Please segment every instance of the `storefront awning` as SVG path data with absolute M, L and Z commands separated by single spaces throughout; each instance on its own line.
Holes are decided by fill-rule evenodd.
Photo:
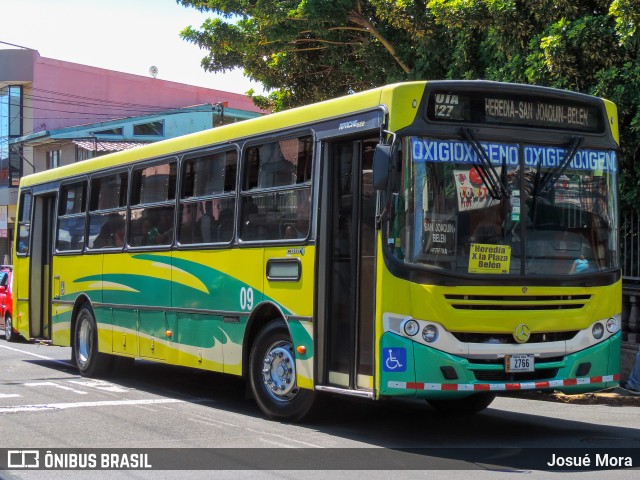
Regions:
M 107 152 L 113 152 L 126 150 L 147 144 L 146 142 L 137 142 L 115 141 L 105 141 L 83 140 L 73 140 L 73 143 L 80 148 L 88 151 Z

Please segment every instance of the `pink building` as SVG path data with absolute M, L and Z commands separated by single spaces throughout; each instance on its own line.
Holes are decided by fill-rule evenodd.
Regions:
M 74 126 L 93 126 L 95 133 L 112 132 L 109 141 L 132 142 L 150 142 L 252 117 L 267 113 L 258 109 L 246 95 L 189 85 L 41 57 L 37 51 L 28 49 L 2 49 L 0 54 L 0 261 L 11 252 L 9 242 L 16 214 L 17 187 L 21 176 L 50 167 L 76 161 L 87 156 L 69 154 L 69 148 L 83 149 L 81 141 L 71 142 Z M 209 120 L 194 121 L 192 116 L 186 117 L 184 122 L 176 121 L 176 112 L 184 108 L 185 115 L 193 115 L 195 105 L 209 107 Z M 168 118 L 172 119 L 170 128 L 152 129 L 142 127 L 163 125 Z M 64 156 L 54 164 L 49 163 L 49 156 L 60 155 Z M 114 126 L 114 119 L 132 128 Z M 77 128 L 84 136 L 91 129 Z M 58 134 L 64 129 L 65 135 Z

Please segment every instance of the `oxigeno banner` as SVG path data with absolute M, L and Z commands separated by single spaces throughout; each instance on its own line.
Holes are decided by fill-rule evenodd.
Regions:
M 412 157 L 414 162 L 432 162 L 441 163 L 476 164 L 481 163 L 470 142 L 431 140 L 413 137 L 411 141 Z M 617 171 L 616 151 L 607 151 L 583 149 L 578 151 L 570 163 L 568 168 L 578 170 L 613 172 Z M 525 166 L 532 167 L 554 168 L 561 165 L 568 152 L 566 148 L 550 146 L 523 146 Z M 482 147 L 491 163 L 498 165 L 519 166 L 519 145 L 498 143 L 480 142 Z

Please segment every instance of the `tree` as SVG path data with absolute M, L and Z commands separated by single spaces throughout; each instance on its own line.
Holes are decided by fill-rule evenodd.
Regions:
M 261 82 L 266 88 L 273 91 L 269 98 L 253 97 L 258 104 L 278 110 L 367 89 L 395 80 L 401 80 L 411 69 L 403 60 L 407 55 L 405 51 L 397 51 L 395 45 L 406 45 L 408 39 L 403 30 L 372 23 L 373 6 L 363 0 L 290 0 L 278 1 L 260 0 L 210 1 L 178 0 L 182 5 L 194 7 L 202 11 L 210 11 L 220 17 L 208 20 L 199 30 L 189 27 L 183 30 L 182 37 L 210 52 L 201 62 L 205 70 L 220 72 L 239 67 L 249 78 Z
M 640 143 L 640 63 L 638 57 L 640 45 L 640 1 L 630 0 L 177 0 L 181 4 L 219 15 L 204 24 L 199 31 L 189 26 L 182 33 L 183 38 L 209 51 L 202 64 L 205 69 L 218 72 L 237 67 L 272 91 L 269 97 L 252 97 L 259 105 L 277 110 L 321 100 L 401 80 L 442 78 L 485 79 L 552 86 L 609 98 L 618 105 L 622 140 L 622 205 L 640 204 L 640 170 L 633 161 L 633 152 Z

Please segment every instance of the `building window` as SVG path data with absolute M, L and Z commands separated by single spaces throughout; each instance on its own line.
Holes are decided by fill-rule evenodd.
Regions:
M 96 157 L 95 152 L 91 150 L 88 150 L 79 146 L 76 146 L 76 162 L 77 162 L 89 159 Z
M 8 167 L 9 179 L 9 186 L 14 187 L 18 187 L 22 173 L 22 147 L 15 147 L 11 149 L 9 156 L 9 163 Z M 4 175 L 4 169 L 3 172 Z
M 22 120 L 22 87 L 14 85 L 0 88 L 0 186 L 9 186 L 16 185 L 19 181 L 21 170 L 21 159 L 18 147 L 9 148 L 9 139 L 22 136 L 23 125 Z
M 134 136 L 164 136 L 164 121 L 155 121 L 147 123 L 134 125 L 133 132 Z
M 99 131 L 91 132 L 95 135 L 113 135 L 122 136 L 123 134 L 123 127 L 116 127 L 108 129 Z
M 47 152 L 46 163 L 46 169 L 50 169 L 60 167 L 61 151 L 59 150 L 53 150 Z

